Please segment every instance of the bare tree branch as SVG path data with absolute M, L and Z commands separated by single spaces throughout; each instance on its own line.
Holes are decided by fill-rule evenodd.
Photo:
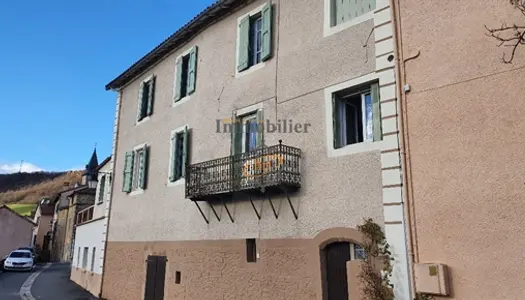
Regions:
M 510 47 L 510 57 L 506 59 L 506 55 L 504 52 L 502 56 L 502 61 L 508 64 L 512 63 L 516 53 L 517 49 L 520 45 L 525 45 L 525 25 L 518 25 L 514 24 L 511 26 L 509 26 L 505 23 L 503 23 L 500 28 L 490 28 L 485 25 L 487 31 L 487 35 L 495 39 L 500 42 L 498 47 Z M 525 0 L 509 0 L 510 4 L 512 5 L 521 12 L 524 17 L 525 15 Z

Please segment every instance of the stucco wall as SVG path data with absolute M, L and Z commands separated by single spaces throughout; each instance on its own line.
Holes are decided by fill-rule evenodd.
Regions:
M 36 239 L 36 243 L 39 247 L 43 247 L 44 239 L 44 238 L 48 232 L 52 229 L 51 223 L 53 216 L 51 215 L 42 215 L 41 214 L 39 223 L 37 229 L 34 230 L 34 234 L 35 232 L 37 237 Z
M 415 222 L 415 261 L 442 263 L 450 267 L 452 296 L 448 299 L 475 299 L 479 300 L 498 299 L 522 299 L 525 292 L 521 267 L 524 262 L 525 235 L 523 198 L 525 162 L 522 157 L 525 144 L 525 107 L 522 100 L 525 93 L 524 78 L 525 52 L 520 48 L 512 65 L 501 63 L 502 53 L 510 48 L 497 47 L 498 42 L 486 36 L 484 26 L 500 27 L 502 22 L 521 25 L 525 22 L 521 14 L 511 8 L 507 1 L 492 0 L 476 1 L 430 1 L 402 0 L 400 4 L 404 57 L 408 58 L 421 51 L 420 56 L 406 63 L 406 83 L 410 84 L 411 90 L 407 95 L 407 125 L 413 194 L 412 218 Z
M 4 208 L 0 210 L 0 258 L 3 258 L 11 252 L 19 247 L 26 247 L 30 246 L 32 241 L 33 225 L 27 221 Z
M 323 37 L 324 1 L 296 1 L 274 1 L 275 13 L 275 38 L 274 57 L 265 63 L 264 68 L 235 79 L 235 63 L 237 18 L 266 2 L 258 1 L 224 19 L 204 31 L 185 46 L 125 87 L 122 92 L 112 208 L 109 235 L 109 241 L 164 241 L 258 237 L 264 238 L 309 237 L 326 228 L 342 226 L 355 227 L 365 217 L 371 217 L 382 224 L 382 184 L 380 154 L 379 150 L 328 159 L 325 139 L 326 134 L 323 90 L 328 87 L 375 71 L 374 46 L 372 29 L 374 20 L 369 20 L 329 37 Z M 299 212 L 299 219 L 295 221 L 287 202 L 282 198 L 273 199 L 280 205 L 279 219 L 274 218 L 267 200 L 262 205 L 262 220 L 258 220 L 247 197 L 231 205 L 235 220 L 232 224 L 223 210 L 221 223 L 217 221 L 207 207 L 211 224 L 205 223 L 194 203 L 184 197 L 184 185 L 167 187 L 171 130 L 187 125 L 192 129 L 190 162 L 195 163 L 230 155 L 230 134 L 216 132 L 216 120 L 231 117 L 232 110 L 262 102 L 265 118 L 275 122 L 279 119 L 293 119 L 294 123 L 311 123 L 308 133 L 265 134 L 265 144 L 271 145 L 282 139 L 284 144 L 301 148 L 303 152 L 302 169 L 303 186 L 299 194 L 290 198 Z M 148 189 L 142 194 L 131 196 L 121 192 L 124 153 L 143 143 L 149 143 L 150 148 Z M 194 45 L 198 45 L 197 89 L 188 101 L 172 107 L 175 60 L 178 55 Z M 140 82 L 153 73 L 157 76 L 153 114 L 149 120 L 136 125 L 138 91 Z M 256 199 L 256 206 L 260 207 L 262 199 Z
M 93 272 L 98 274 L 102 274 L 102 263 L 100 259 L 101 255 L 101 250 L 103 249 L 104 243 L 102 239 L 102 234 L 104 230 L 104 219 L 103 219 L 81 225 L 76 227 L 75 244 L 74 249 L 75 249 L 72 263 L 72 267 L 74 267 L 82 269 L 82 259 L 83 251 L 84 247 L 88 247 L 89 251 L 87 269 L 89 271 L 91 271 L 91 264 L 92 252 L 94 246 L 96 248 L 95 253 L 95 260 Z M 81 248 L 80 265 L 77 264 L 78 260 L 78 249 Z

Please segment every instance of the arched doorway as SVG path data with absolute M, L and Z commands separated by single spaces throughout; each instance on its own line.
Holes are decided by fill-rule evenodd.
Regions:
M 346 263 L 351 260 L 364 259 L 364 249 L 357 244 L 347 241 L 336 241 L 328 244 L 320 251 L 320 254 L 323 284 L 323 300 L 348 300 L 348 281 Z

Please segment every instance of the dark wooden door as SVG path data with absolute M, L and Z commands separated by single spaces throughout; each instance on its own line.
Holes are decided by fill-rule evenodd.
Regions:
M 328 300 L 348 300 L 348 286 L 347 277 L 346 262 L 350 260 L 350 244 L 347 242 L 336 242 L 326 246 L 324 250 L 326 267 L 326 284 Z
M 164 295 L 165 275 L 167 258 L 163 256 L 148 256 L 147 263 L 146 277 L 145 292 L 144 300 L 164 300 Z

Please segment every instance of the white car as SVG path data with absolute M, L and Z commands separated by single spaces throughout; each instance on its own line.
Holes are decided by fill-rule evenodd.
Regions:
M 19 270 L 32 271 L 35 266 L 32 253 L 28 250 L 15 250 L 8 255 L 5 260 L 4 265 L 4 270 Z

